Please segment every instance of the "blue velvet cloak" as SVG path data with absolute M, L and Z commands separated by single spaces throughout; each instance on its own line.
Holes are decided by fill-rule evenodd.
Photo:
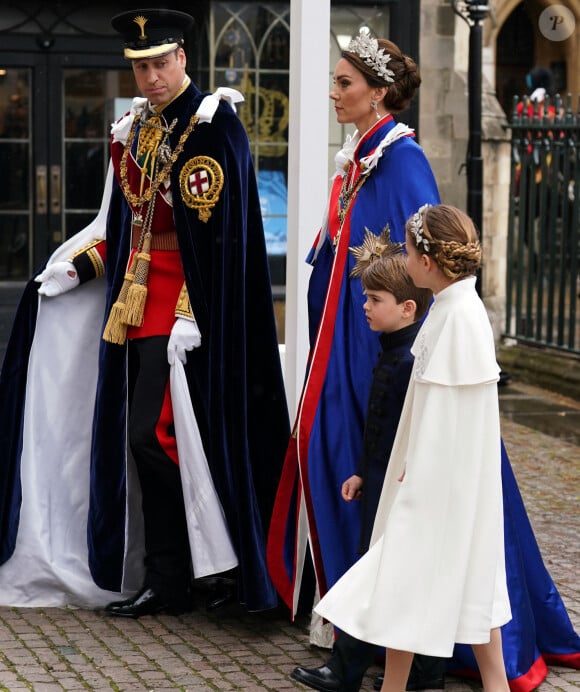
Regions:
M 385 148 L 378 163 L 360 189 L 346 219 L 336 246 L 332 229 L 332 217 L 336 218 L 340 177 L 335 179 L 329 205 L 329 229 L 323 228 L 316 247 L 307 260 L 313 263 L 308 292 L 308 304 L 311 348 L 306 378 L 293 433 L 287 453 L 268 540 L 270 572 L 283 599 L 293 611 L 300 586 L 300 552 L 303 546 L 298 503 L 304 497 L 315 571 L 321 594 L 325 593 L 356 559 L 361 520 L 359 503 L 344 503 L 339 492 L 343 481 L 354 473 L 361 454 L 364 420 L 374 365 L 381 350 L 378 335 L 369 329 L 363 310 L 364 296 L 359 278 L 348 278 L 355 262 L 347 247 L 362 245 L 366 227 L 378 236 L 388 223 L 393 242 L 405 241 L 405 222 L 422 204 L 439 202 L 436 183 L 424 153 L 411 136 L 402 136 Z M 362 137 L 355 155 L 357 161 L 375 151 L 396 126 L 392 118 L 382 121 Z
M 266 568 L 265 538 L 289 433 L 289 425 L 274 317 L 265 243 L 255 176 L 245 131 L 230 106 L 221 101 L 211 123 L 197 123 L 171 173 L 175 223 L 191 305 L 203 337 L 201 347 L 189 354 L 186 369 L 192 401 L 213 480 L 223 508 L 239 562 L 239 599 L 250 611 L 275 607 L 277 595 Z M 87 532 L 90 571 L 97 586 L 120 592 L 123 574 L 127 483 L 126 472 L 126 347 L 101 341 L 91 449 L 90 498 Z M 0 564 L 9 559 L 15 545 L 20 503 L 19 472 L 26 385 L 27 354 L 33 339 L 38 285 L 31 282 L 26 290 L 17 315 L 0 380 L 0 438 L 2 445 L 0 484 Z M 131 213 L 117 181 L 113 185 L 107 226 L 106 307 L 102 321 L 120 292 L 131 245 Z M 201 154 L 220 163 L 224 176 L 224 187 L 207 223 L 199 220 L 197 210 L 187 207 L 179 193 L 179 173 L 184 163 Z M 179 120 L 170 137 L 172 150 L 204 96 L 193 84 L 163 111 L 169 123 L 175 116 Z

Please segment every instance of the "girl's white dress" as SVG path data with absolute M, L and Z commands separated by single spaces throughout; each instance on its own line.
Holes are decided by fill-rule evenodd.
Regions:
M 499 411 L 497 388 L 499 369 L 496 361 L 493 334 L 485 308 L 475 290 L 474 276 L 454 283 L 437 294 L 412 348 L 415 361 L 377 512 L 370 550 L 335 584 L 315 608 L 318 613 L 354 637 L 386 647 L 441 657 L 451 657 L 455 643 L 488 643 L 490 630 L 512 619 L 505 576 Z

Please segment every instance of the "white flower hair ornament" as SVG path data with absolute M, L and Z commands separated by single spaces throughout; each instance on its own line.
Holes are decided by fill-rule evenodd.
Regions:
M 431 204 L 425 204 L 419 208 L 419 209 L 411 218 L 409 222 L 409 231 L 413 234 L 417 248 L 420 249 L 421 244 L 425 252 L 429 252 L 430 248 L 430 241 L 424 236 L 423 219 L 423 212 L 428 208 L 432 206 Z
M 377 40 L 369 36 L 368 33 L 361 31 L 358 36 L 353 38 L 348 45 L 347 51 L 354 53 L 360 57 L 379 77 L 389 83 L 394 83 L 394 79 L 395 73 L 387 67 L 391 59 L 390 53 L 384 54 L 384 48 L 380 48 Z

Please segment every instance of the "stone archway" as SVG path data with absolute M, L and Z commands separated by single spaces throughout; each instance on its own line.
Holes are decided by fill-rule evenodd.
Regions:
M 497 34 L 495 44 L 495 83 L 497 98 L 505 113 L 509 116 L 512 109 L 512 100 L 514 95 L 520 95 L 526 91 L 525 77 L 530 68 L 536 64 L 534 32 L 533 24 L 523 3 L 519 2 L 508 16 Z

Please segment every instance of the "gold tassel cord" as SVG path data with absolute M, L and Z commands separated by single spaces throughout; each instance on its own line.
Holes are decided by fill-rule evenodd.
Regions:
M 125 305 L 118 301 L 113 304 L 105 327 L 103 333 L 103 340 L 113 344 L 122 345 L 125 343 L 126 339 L 127 326 L 123 321 L 123 316 Z
M 125 275 L 123 283 L 117 300 L 112 307 L 103 332 L 103 339 L 108 342 L 121 345 L 125 343 L 126 337 L 127 325 L 124 321 L 125 302 L 128 294 L 129 289 L 133 282 L 135 276 L 136 258 L 135 254 L 128 271 Z
M 127 325 L 140 327 L 143 323 L 145 305 L 147 297 L 147 282 L 151 257 L 150 253 L 151 237 L 151 232 L 147 232 L 144 237 L 142 249 L 135 254 L 136 264 L 133 282 L 128 290 L 123 317 L 123 319 Z
M 138 116 L 134 119 L 129 137 L 125 145 L 120 167 L 121 181 L 124 194 L 129 204 L 136 208 L 133 227 L 141 227 L 139 241 L 116 302 L 112 306 L 102 337 L 106 341 L 120 345 L 125 344 L 128 326 L 140 327 L 143 323 L 148 290 L 147 285 L 150 264 L 151 228 L 156 196 L 159 186 L 168 176 L 171 168 L 180 154 L 187 138 L 198 122 L 198 117 L 194 115 L 179 139 L 177 146 L 159 172 L 157 150 L 176 124 L 176 119 L 168 129 L 161 126 L 161 119 L 157 116 L 152 117 L 141 129 L 137 146 L 138 150 L 137 158 L 142 159 L 140 192 L 139 197 L 131 192 L 127 176 L 127 160 L 135 134 Z M 148 203 L 145 223 L 143 224 L 141 213 L 143 206 Z M 151 179 L 151 185 L 144 191 L 145 180 L 149 172 Z
M 149 201 L 144 224 L 141 219 L 134 225 L 141 228 L 139 239 L 134 257 L 135 261 L 135 268 L 133 281 L 128 290 L 122 318 L 127 326 L 141 327 L 144 319 L 145 306 L 148 294 L 147 283 L 151 258 L 151 227 L 153 219 L 156 198 L 155 196 Z M 150 161 L 151 168 L 150 173 L 153 180 L 157 174 L 157 160 L 156 151 L 163 138 L 163 133 L 158 129 L 145 129 L 140 136 L 138 144 L 139 151 L 145 151 L 145 161 L 144 166 L 141 170 L 142 174 L 141 185 L 147 172 L 146 161 Z
M 156 197 L 149 202 L 144 223 L 141 216 L 135 226 L 141 229 L 136 251 L 134 255 L 135 267 L 133 282 L 129 288 L 122 320 L 129 326 L 139 327 L 143 325 L 145 306 L 148 294 L 147 283 L 151 258 L 150 254 L 152 235 L 150 230 L 152 223 Z M 152 172 L 155 173 L 155 167 Z

